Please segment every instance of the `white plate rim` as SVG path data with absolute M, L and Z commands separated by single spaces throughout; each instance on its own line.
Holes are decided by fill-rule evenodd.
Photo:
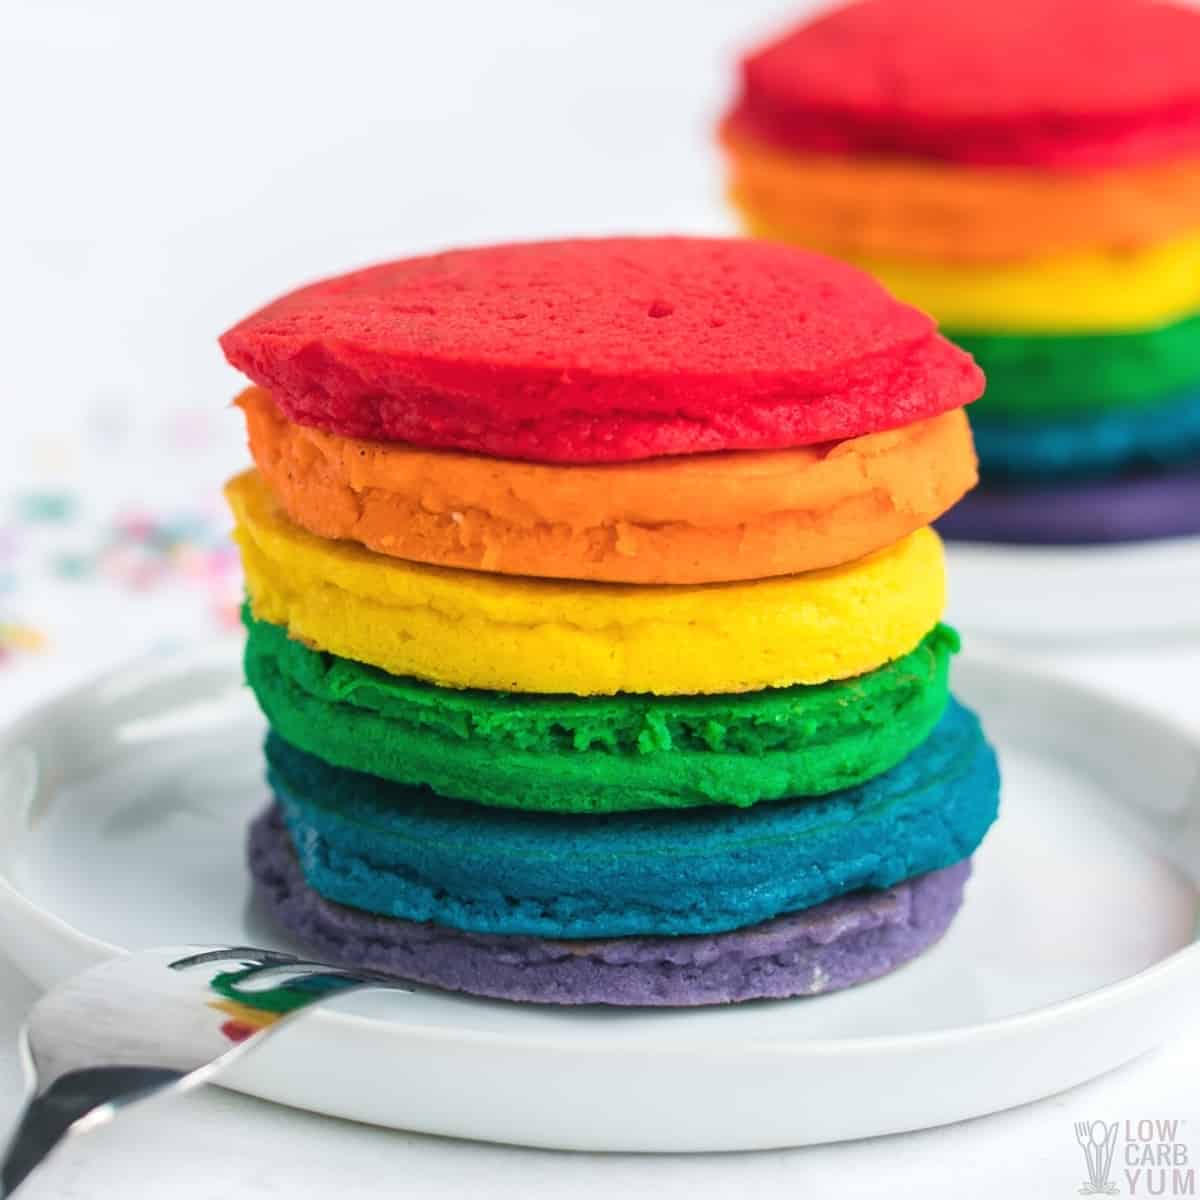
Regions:
M 1127 645 L 1188 639 L 1200 631 L 1200 619 L 1193 604 L 1163 598 L 1163 586 L 1186 585 L 1169 593 L 1186 592 L 1200 580 L 1200 534 L 1179 537 L 1105 544 L 1072 545 L 1001 543 L 955 538 L 945 540 L 950 586 L 950 620 L 966 634 L 1000 643 L 1012 649 L 1046 650 L 1047 644 L 1085 646 L 1117 639 Z M 1118 598 L 1093 615 L 1080 603 L 1114 580 L 1125 581 Z M 1036 578 L 1040 590 L 1032 602 L 1028 601 L 1030 582 Z

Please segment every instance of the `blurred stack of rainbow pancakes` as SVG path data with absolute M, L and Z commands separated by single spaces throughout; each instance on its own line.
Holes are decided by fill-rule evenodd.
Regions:
M 737 241 L 656 238 L 501 246 L 394 262 L 299 290 L 248 318 L 221 339 L 228 358 L 257 383 L 240 398 L 257 467 L 228 485 L 249 591 L 247 676 L 272 727 L 265 748 L 274 803 L 251 829 L 250 863 L 262 900 L 287 928 L 320 956 L 480 995 L 562 1004 L 689 1005 L 825 992 L 885 974 L 937 941 L 960 906 L 969 860 L 998 810 L 998 768 L 976 718 L 949 695 L 948 667 L 958 639 L 941 623 L 945 566 L 932 523 L 974 484 L 976 465 L 963 407 L 982 391 L 980 371 L 931 324 L 854 268 L 791 248 Z
M 1149 0 L 1020 0 L 983 4 L 946 0 L 870 0 L 838 9 L 787 34 L 744 60 L 741 94 L 722 126 L 734 203 L 752 233 L 826 251 L 864 266 L 900 297 L 929 312 L 985 369 L 988 391 L 972 415 L 984 486 L 940 525 L 952 536 L 993 541 L 1087 544 L 1200 533 L 1200 11 Z

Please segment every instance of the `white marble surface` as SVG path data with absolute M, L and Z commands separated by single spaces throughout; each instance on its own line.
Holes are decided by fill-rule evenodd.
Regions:
M 0 650 L 0 719 L 106 664 L 153 645 L 212 636 L 227 615 L 229 584 L 204 543 L 174 548 L 147 578 L 127 545 L 96 553 L 141 513 L 171 511 L 218 522 L 217 487 L 243 456 L 237 421 L 224 408 L 237 383 L 216 352 L 214 335 L 256 303 L 303 279 L 382 257 L 465 241 L 589 231 L 725 229 L 708 126 L 723 99 L 734 48 L 805 6 L 783 0 L 608 0 L 537 0 L 329 5 L 211 2 L 202 6 L 9 0 L 0 27 L 0 106 L 7 115 L 0 209 L 0 319 L 6 352 L 0 382 L 0 624 L 38 632 L 44 648 Z M 929 1133 L 803 1151 L 693 1158 L 569 1155 L 465 1144 L 349 1126 L 212 1090 L 145 1114 L 65 1151 L 27 1191 L 33 1197 L 408 1197 L 1073 1196 L 1083 1175 L 1071 1122 L 1088 1118 L 1180 1118 L 1193 1158 L 1200 1157 L 1200 1016 L 1194 1029 L 1155 1055 L 1077 1091 L 1023 1109 Z M 1051 665 L 1179 715 L 1200 730 L 1200 645 L 1096 649 Z M 0 1125 L 10 1119 L 20 1095 L 13 1041 L 32 988 L 0 962 Z M 28 511 L 29 496 L 65 499 L 71 514 L 49 518 Z

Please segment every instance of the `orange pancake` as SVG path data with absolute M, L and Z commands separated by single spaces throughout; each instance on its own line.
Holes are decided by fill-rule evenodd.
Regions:
M 767 225 L 791 242 L 827 252 L 955 262 L 993 262 L 1045 257 L 1072 251 L 1145 246 L 1179 236 L 1200 226 L 1200 159 L 1089 171 L 972 166 L 899 158 L 841 157 L 783 151 L 726 128 L 721 131 L 730 166 L 730 191 L 733 204 L 754 223 Z
M 383 554 L 422 563 L 525 576 L 645 584 L 694 584 L 767 578 L 841 565 L 889 545 L 940 516 L 976 483 L 976 460 L 965 415 L 960 409 L 900 428 L 834 443 L 782 451 L 720 452 L 605 465 L 549 465 L 347 438 L 294 424 L 281 415 L 267 391 L 251 387 L 237 399 L 247 419 L 251 452 L 264 479 L 292 521 L 321 538 L 353 540 Z

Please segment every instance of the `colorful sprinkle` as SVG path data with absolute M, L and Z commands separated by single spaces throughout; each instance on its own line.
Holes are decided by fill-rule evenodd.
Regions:
M 30 523 L 63 523 L 72 519 L 78 511 L 78 505 L 75 497 L 71 493 L 60 491 L 46 491 L 44 492 L 32 492 L 17 498 L 16 506 L 19 517 Z
M 79 445 L 77 439 L 69 436 L 49 435 L 34 439 L 31 449 L 31 463 L 39 472 L 48 472 L 61 475 L 69 472 L 77 466 L 79 457 Z
M 91 441 L 102 449 L 111 449 L 126 437 L 130 430 L 130 417 L 127 411 L 117 400 L 100 400 L 92 406 L 87 415 L 86 426 L 91 436 Z
M 51 571 L 59 578 L 71 580 L 81 579 L 91 573 L 92 567 L 91 561 L 85 556 L 75 553 L 62 553 L 54 557 L 51 561 Z
M 0 645 L 19 650 L 36 651 L 45 647 L 46 640 L 43 634 L 35 628 L 27 625 L 9 622 L 0 622 Z
M 183 409 L 172 414 L 168 421 L 166 432 L 168 444 L 175 448 L 187 450 L 207 449 L 216 441 L 220 431 L 217 415 L 209 409 Z
M 17 623 L 0 621 L 0 665 L 4 665 L 20 654 L 41 652 L 46 646 L 47 640 L 44 634 L 33 626 Z
M 239 559 L 226 531 L 226 521 L 201 512 L 184 512 L 160 518 L 145 510 L 127 510 L 118 515 L 95 548 L 89 551 L 75 550 L 57 553 L 50 561 L 52 573 L 62 580 L 79 580 L 96 575 L 132 592 L 146 593 L 175 581 L 206 591 L 213 621 L 220 629 L 234 629 L 238 626 L 242 591 Z

